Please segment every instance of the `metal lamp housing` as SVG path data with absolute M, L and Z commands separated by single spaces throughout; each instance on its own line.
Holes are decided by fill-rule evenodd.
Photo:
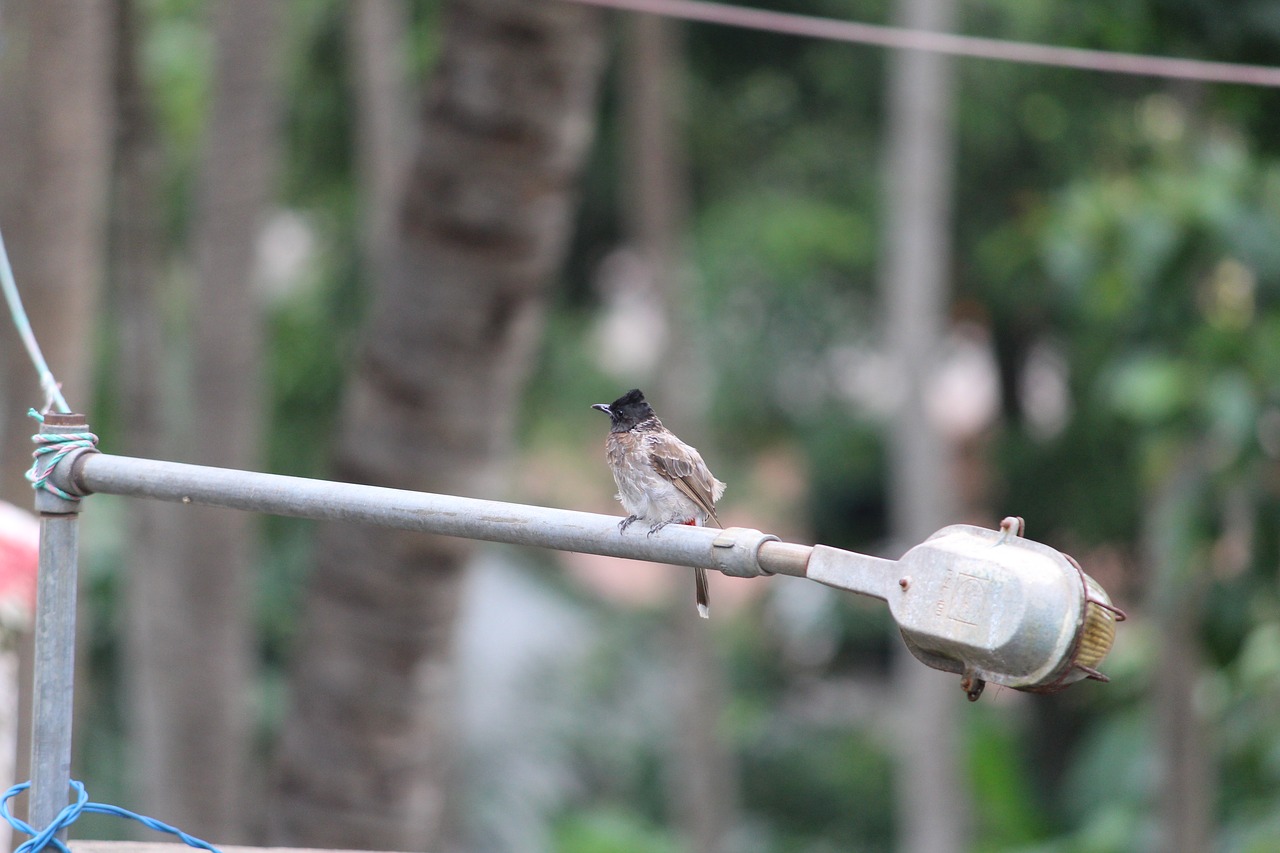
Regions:
M 1048 546 L 1005 532 L 966 525 L 945 527 L 900 558 L 902 577 L 886 599 L 911 653 L 931 667 L 963 674 L 972 699 L 986 681 L 1022 690 L 1053 692 L 1083 678 L 1107 679 L 1095 668 L 1111 647 L 1117 622 L 1124 615 L 1112 606 L 1103 589 L 1084 574 L 1072 558 Z

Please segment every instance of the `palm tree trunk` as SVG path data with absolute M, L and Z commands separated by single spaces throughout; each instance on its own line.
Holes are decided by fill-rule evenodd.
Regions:
M 0 7 L 0 224 L 31 324 L 70 405 L 86 412 L 90 405 L 92 320 L 97 310 L 105 250 L 105 202 L 109 163 L 110 75 L 108 65 L 109 32 L 108 5 L 100 0 L 6 0 Z M 45 404 L 34 373 L 14 334 L 0 334 L 0 358 L 6 366 L 0 380 L 0 498 L 30 507 L 33 493 L 20 473 L 31 465 L 33 423 L 26 417 L 27 407 Z M 20 701 L 16 776 L 29 777 L 29 702 Z M 21 676 L 28 695 L 31 676 L 28 643 Z
M 188 445 L 181 454 L 195 463 L 249 469 L 260 467 L 264 423 L 261 312 L 251 287 L 258 230 L 268 202 L 277 151 L 277 17 L 286 8 L 277 0 L 222 0 L 210 6 L 214 31 L 213 89 L 198 178 L 194 241 L 197 281 L 193 302 L 190 423 L 180 425 Z M 165 759 L 153 781 L 168 819 L 198 835 L 231 844 L 244 838 L 242 790 L 246 780 L 250 730 L 251 614 L 257 519 L 249 513 L 192 507 L 183 513 L 181 560 L 155 579 L 154 596 L 171 604 L 170 616 L 149 640 L 166 673 L 155 682 L 159 752 Z
M 364 225 L 362 240 L 365 267 L 373 281 L 380 281 L 386 273 L 391 251 L 396 207 L 406 172 L 412 107 L 402 42 L 409 23 L 409 9 L 404 0 L 355 0 L 349 8 L 348 45 L 352 58 L 357 128 L 356 145 L 357 173 L 364 190 L 361 208 Z
M 159 298 L 167 247 L 163 208 L 163 153 L 149 92 L 140 78 L 137 11 L 135 0 L 114 0 L 116 133 L 110 231 L 112 252 L 110 278 L 118 364 L 112 389 L 125 416 L 121 420 L 118 452 L 141 457 L 167 458 L 173 455 L 164 399 L 166 352 Z M 126 577 L 124 654 L 127 679 L 127 737 L 139 804 L 143 813 L 169 815 L 172 718 L 179 710 L 159 701 L 171 695 L 166 685 L 175 673 L 191 668 L 190 662 L 176 659 L 166 631 L 181 604 L 174 579 L 180 562 L 179 534 L 183 508 L 167 503 L 136 500 L 125 503 L 129 558 Z
M 102 0 L 12 0 L 3 7 L 4 50 L 0 51 L 0 188 L 0 224 L 29 317 L 49 363 L 72 406 L 85 410 L 90 404 L 91 321 L 96 310 L 105 248 L 105 203 L 109 156 L 108 7 Z M 17 473 L 30 466 L 32 426 L 25 416 L 28 407 L 44 404 L 34 373 L 12 334 L 2 336 L 6 363 L 16 367 L 3 376 L 4 471 Z M 0 496 L 23 507 L 31 504 L 30 486 L 20 476 L 6 476 Z
M 339 478 L 398 487 L 487 496 L 500 494 L 522 387 L 539 336 L 549 282 L 568 241 L 576 180 L 593 128 L 594 96 L 602 68 L 603 38 L 600 13 L 573 5 L 515 0 L 454 0 L 445 11 L 442 55 L 415 129 L 412 160 L 395 223 L 386 277 L 378 281 L 371 319 L 347 393 L 335 464 Z M 462 570 L 471 548 L 462 541 L 329 523 L 320 529 L 317 562 L 306 596 L 301 637 L 290 678 L 291 708 L 279 757 L 273 841 L 292 845 L 357 846 L 411 850 L 439 847 L 450 801 L 451 768 L 452 644 Z

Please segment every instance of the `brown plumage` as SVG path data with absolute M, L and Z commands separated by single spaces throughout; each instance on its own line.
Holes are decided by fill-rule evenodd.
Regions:
M 640 391 L 635 388 L 610 404 L 596 404 L 592 407 L 611 415 L 611 429 L 606 445 L 606 457 L 618 489 L 617 498 L 629 515 L 619 523 L 623 532 L 634 522 L 642 519 L 649 523 L 650 535 L 670 523 L 720 526 L 714 506 L 724 492 L 725 484 L 714 477 L 696 449 L 686 444 L 665 428 Z M 700 616 L 709 616 L 709 599 L 705 568 L 695 568 L 695 591 Z

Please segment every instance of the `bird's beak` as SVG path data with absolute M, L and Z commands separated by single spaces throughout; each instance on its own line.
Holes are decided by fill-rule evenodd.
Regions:
M 599 403 L 601 404 L 594 404 L 590 407 L 593 409 L 599 410 L 607 414 L 612 415 L 611 410 L 608 404 Z

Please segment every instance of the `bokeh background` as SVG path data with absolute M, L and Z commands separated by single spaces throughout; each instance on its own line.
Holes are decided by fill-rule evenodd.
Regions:
M 603 456 L 604 419 L 587 407 L 638 386 L 727 483 L 725 522 L 893 558 L 943 524 L 1024 516 L 1030 536 L 1074 555 L 1130 615 L 1102 669 L 1113 678 L 1041 697 L 990 687 L 979 703 L 905 654 L 885 608 L 799 579 L 713 580 L 712 620 L 698 621 L 684 570 L 95 496 L 85 505 L 75 768 L 92 794 L 219 842 L 445 851 L 596 853 L 903 851 L 1280 850 L 1280 91 L 1263 88 L 954 58 L 629 14 L 549 0 L 6 0 L 0 3 L 0 223 L 34 327 L 67 394 L 112 452 L 617 513 Z M 738 0 L 747 7 L 1067 46 L 1264 65 L 1280 61 L 1280 6 L 1261 0 Z M 27 507 L 28 407 L 43 402 L 13 333 L 3 332 L 3 497 Z M 118 838 L 131 827 L 85 818 L 77 835 Z

